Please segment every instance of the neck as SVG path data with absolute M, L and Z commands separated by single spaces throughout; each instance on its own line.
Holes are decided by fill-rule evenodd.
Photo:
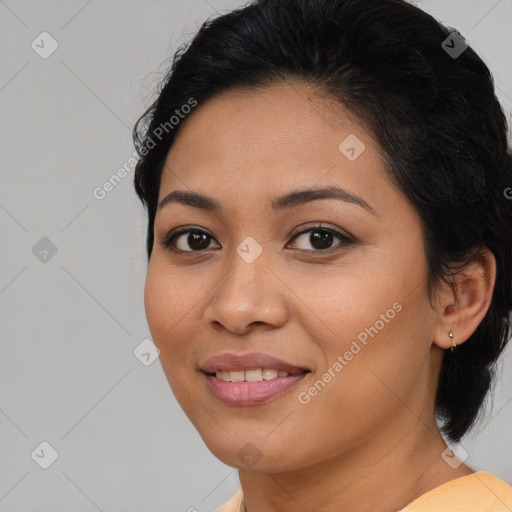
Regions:
M 398 430 L 394 424 L 385 432 L 351 450 L 319 464 L 298 470 L 278 473 L 238 470 L 244 497 L 240 512 L 289 512 L 293 510 L 321 510 L 325 512 L 338 512 L 345 509 L 354 512 L 392 512 L 403 508 L 421 495 L 448 481 L 470 474 L 472 470 L 464 465 L 454 470 L 440 457 L 446 445 L 436 425 L 425 425 L 415 418 L 416 430 Z

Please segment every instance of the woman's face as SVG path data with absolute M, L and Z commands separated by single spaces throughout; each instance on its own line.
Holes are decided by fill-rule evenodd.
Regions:
M 197 107 L 185 120 L 165 162 L 158 203 L 175 191 L 205 195 L 219 205 L 215 211 L 196 199 L 193 205 L 174 195 L 157 212 L 154 227 L 155 240 L 147 274 L 145 301 L 148 322 L 165 374 L 179 403 L 213 453 L 227 465 L 273 471 L 304 468 L 349 453 L 357 447 L 397 443 L 421 424 L 433 423 L 433 397 L 442 350 L 432 343 L 437 316 L 427 297 L 427 269 L 419 215 L 387 180 L 380 148 L 367 131 L 340 106 L 314 95 L 314 90 L 300 83 L 276 84 L 259 92 L 228 91 Z M 250 356 L 243 362 L 234 359 L 208 364 L 210 357 L 225 355 Z M 179 228 L 192 230 L 176 237 L 167 248 L 160 242 Z M 344 190 L 326 199 L 312 192 L 328 187 Z M 292 375 L 273 378 L 286 364 L 296 367 Z M 298 191 L 305 192 L 287 201 L 276 199 Z M 226 372 L 231 368 L 237 372 L 208 375 L 217 369 Z M 270 361 L 260 354 L 271 356 L 283 362 Z

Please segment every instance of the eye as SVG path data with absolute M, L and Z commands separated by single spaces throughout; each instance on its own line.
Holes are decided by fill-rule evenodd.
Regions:
M 299 239 L 309 233 L 309 237 L 305 238 L 306 242 L 312 245 L 314 249 L 312 250 L 306 247 L 298 247 L 298 249 L 313 252 L 332 252 L 339 250 L 335 248 L 339 245 L 343 246 L 355 243 L 349 236 L 345 235 L 337 230 L 330 228 L 326 228 L 319 224 L 312 228 L 300 231 L 293 237 L 292 241 L 298 239 Z M 341 242 L 335 246 L 334 251 L 332 249 L 332 243 L 336 237 Z
M 160 244 L 166 248 L 176 253 L 194 252 L 198 253 L 210 249 L 210 242 L 215 239 L 202 229 L 196 228 L 186 228 L 176 232 L 172 231 L 162 239 L 160 240 Z M 331 246 L 335 238 L 341 241 L 338 245 L 344 246 L 356 243 L 350 237 L 332 228 L 325 228 L 320 224 L 307 229 L 292 234 L 292 242 L 310 233 L 308 241 L 313 247 L 313 249 L 298 247 L 299 250 L 311 252 L 333 252 Z
M 207 249 L 211 240 L 215 239 L 203 230 L 196 228 L 189 228 L 187 229 L 183 229 L 177 232 L 171 232 L 160 241 L 161 245 L 175 252 L 198 252 Z M 187 246 L 192 249 L 188 251 Z M 176 245 L 175 241 L 179 242 Z M 189 235 L 186 237 L 183 235 Z

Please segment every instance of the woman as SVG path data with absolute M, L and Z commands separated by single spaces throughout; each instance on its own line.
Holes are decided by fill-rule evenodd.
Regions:
M 133 134 L 140 157 L 135 174 L 135 188 L 148 212 L 146 314 L 165 374 L 177 400 L 215 457 L 238 469 L 242 490 L 220 510 L 224 512 L 352 511 L 512 511 L 512 488 L 493 474 L 474 470 L 454 455 L 444 440 L 457 444 L 474 424 L 491 384 L 494 366 L 508 339 L 512 294 L 512 207 L 504 192 L 512 183 L 512 158 L 507 149 L 507 126 L 487 67 L 457 32 L 448 30 L 421 10 L 401 0 L 262 0 L 204 24 L 190 45 L 179 50 L 156 101 L 139 120 Z

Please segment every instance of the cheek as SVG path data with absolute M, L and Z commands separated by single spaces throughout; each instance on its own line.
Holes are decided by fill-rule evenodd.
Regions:
M 320 371 L 330 383 L 318 394 L 317 411 L 326 411 L 327 416 L 339 406 L 339 415 L 349 412 L 361 418 L 387 414 L 385 410 L 394 408 L 399 400 L 394 396 L 407 396 L 414 388 L 419 380 L 428 379 L 426 374 L 432 335 L 433 314 L 428 301 L 423 262 L 420 254 L 417 260 L 396 262 L 397 258 L 390 258 L 344 279 L 342 285 L 317 296 L 316 310 L 328 328 L 326 335 L 319 338 L 327 366 Z M 337 377 L 330 377 L 333 372 Z
M 161 352 L 160 359 L 165 360 L 167 354 L 173 346 L 178 344 L 176 340 L 181 326 L 180 320 L 186 315 L 187 305 L 180 282 L 176 282 L 176 273 L 166 272 L 158 262 L 151 260 L 147 273 L 144 292 L 144 304 L 147 321 L 154 342 Z
M 183 409 L 187 409 L 187 394 L 183 394 L 184 384 L 190 371 L 186 363 L 188 356 L 188 344 L 179 340 L 186 341 L 186 337 L 183 333 L 185 323 L 184 318 L 187 308 L 180 286 L 176 281 L 175 273 L 171 274 L 161 267 L 156 260 L 150 262 L 147 273 L 144 292 L 144 302 L 147 321 L 153 341 L 160 351 L 159 357 L 161 365 L 171 389 Z M 180 293 L 175 292 L 180 289 Z
M 201 297 L 204 293 L 204 287 L 198 288 L 196 283 L 182 271 L 171 267 L 156 257 L 149 262 L 144 291 L 144 302 L 146 317 L 153 341 L 160 351 L 160 360 L 165 370 L 173 374 L 189 372 L 193 353 L 191 342 L 198 327 L 197 313 L 202 306 Z
M 155 255 L 150 261 L 147 272 L 144 293 L 144 302 L 146 314 L 150 328 L 161 337 L 162 333 L 170 329 L 179 319 L 184 317 L 193 304 L 189 304 L 193 297 L 193 292 L 190 291 L 192 287 L 192 283 L 183 277 L 184 273 L 178 269 L 174 269 L 164 262 L 159 255 Z
M 400 315 L 396 310 L 401 305 L 392 306 L 402 294 L 391 283 L 378 281 L 389 274 L 389 270 L 376 273 L 374 267 L 360 271 L 345 272 L 343 278 L 337 279 L 334 271 L 322 281 L 318 276 L 298 276 L 300 284 L 293 288 L 297 295 L 304 298 L 305 306 L 300 317 L 304 328 L 311 333 L 312 337 L 321 348 L 325 355 L 327 363 L 332 364 L 338 355 L 343 355 L 351 346 L 352 340 L 359 340 L 363 348 L 365 340 L 371 340 L 375 330 L 374 326 L 377 321 L 378 338 L 382 337 Z M 384 320 L 379 316 L 384 314 Z
M 149 327 L 153 337 L 154 342 L 159 346 L 165 325 L 168 320 L 167 312 L 172 315 L 173 307 L 168 304 L 167 291 L 167 283 L 162 279 L 158 279 L 154 264 L 151 262 L 148 268 L 144 291 L 144 301 L 145 311 Z

